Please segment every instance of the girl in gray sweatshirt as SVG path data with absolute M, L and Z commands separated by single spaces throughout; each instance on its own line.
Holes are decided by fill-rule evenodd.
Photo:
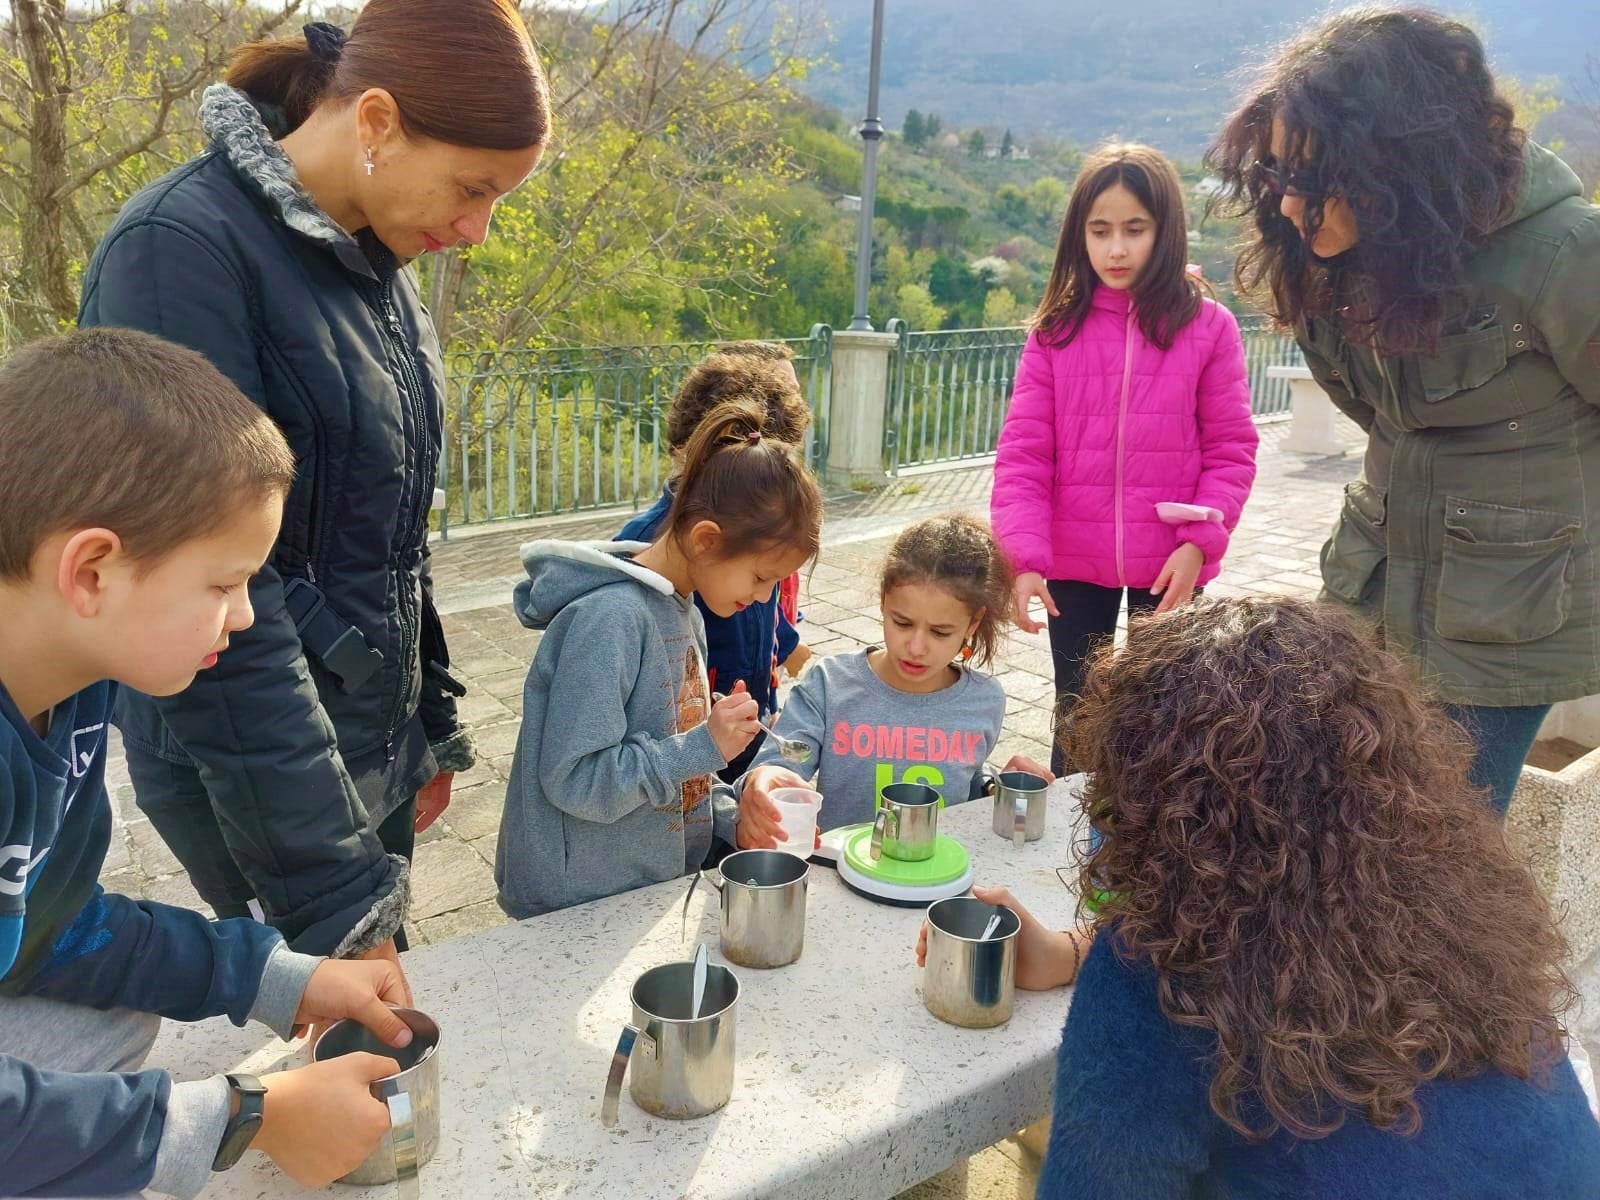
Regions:
M 955 514 L 923 521 L 906 529 L 893 543 L 882 572 L 880 593 L 884 624 L 882 645 L 831 657 L 812 667 L 792 690 L 775 729 L 782 737 L 807 742 L 817 765 L 814 786 L 824 798 L 818 825 L 822 830 L 872 820 L 882 788 L 893 782 L 925 783 L 939 792 L 947 805 L 970 800 L 1001 731 L 1006 705 L 1005 691 L 993 677 L 976 669 L 990 662 L 1012 610 L 1012 572 L 986 524 Z M 777 844 L 777 814 L 768 797 L 774 788 L 807 785 L 785 765 L 770 737 L 741 783 L 736 843 L 743 849 Z M 1030 771 L 1049 779 L 1049 771 L 1023 756 L 1015 756 L 1004 769 Z
M 735 399 L 709 413 L 689 442 L 671 511 L 653 542 L 531 543 L 522 549 L 528 578 L 515 587 L 515 611 L 524 625 L 544 631 L 525 685 L 523 715 L 497 847 L 496 874 L 500 906 L 514 918 L 531 916 L 676 877 L 703 865 L 717 830 L 731 841 L 734 813 L 732 795 L 713 795 L 712 774 L 741 752 L 760 729 L 756 702 L 741 689 L 713 704 L 705 673 L 705 632 L 693 595 L 722 617 L 770 596 L 777 581 L 799 569 L 818 550 L 822 503 L 816 483 L 785 444 L 764 437 L 765 408 L 752 400 Z

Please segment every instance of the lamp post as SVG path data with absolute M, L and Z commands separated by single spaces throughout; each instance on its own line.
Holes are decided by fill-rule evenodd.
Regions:
M 867 114 L 859 130 L 864 143 L 863 177 L 857 251 L 854 315 L 847 328 L 852 331 L 871 331 L 873 327 L 867 311 L 873 239 L 872 225 L 875 202 L 877 148 L 884 131 L 878 116 L 879 85 L 882 51 L 884 0 L 874 0 L 871 41 Z

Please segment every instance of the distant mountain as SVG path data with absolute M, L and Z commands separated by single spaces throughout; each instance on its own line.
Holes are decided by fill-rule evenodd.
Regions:
M 954 127 L 1011 128 L 1018 137 L 1047 133 L 1087 145 L 1112 135 L 1148 141 L 1180 157 L 1198 156 L 1257 64 L 1281 38 L 1314 21 L 1327 7 L 1309 0 L 1137 0 L 1120 6 L 1095 0 L 886 0 L 881 115 L 896 130 L 910 107 L 939 114 L 947 131 Z M 1595 0 L 1478 0 L 1468 15 L 1484 33 L 1494 65 L 1527 81 L 1556 76 L 1572 91 L 1587 84 L 1591 99 L 1600 88 L 1585 77 L 1591 59 L 1600 60 L 1600 4 Z M 810 0 L 828 19 L 834 37 L 827 51 L 837 65 L 816 71 L 803 87 L 858 120 L 865 108 L 872 0 Z

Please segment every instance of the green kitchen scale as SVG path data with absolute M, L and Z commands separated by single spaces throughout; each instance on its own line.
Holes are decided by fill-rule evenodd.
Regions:
M 855 892 L 876 901 L 903 906 L 926 906 L 934 901 L 967 893 L 973 882 L 973 873 L 967 850 L 956 840 L 940 833 L 936 838 L 933 857 L 912 863 L 887 857 L 871 858 L 872 823 L 842 826 L 824 833 L 814 858 L 834 864 L 842 881 Z

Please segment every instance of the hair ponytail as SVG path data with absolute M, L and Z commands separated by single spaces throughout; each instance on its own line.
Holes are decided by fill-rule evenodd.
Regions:
M 713 521 L 721 529 L 719 559 L 785 545 L 803 551 L 812 559 L 820 548 L 822 500 L 816 481 L 795 456 L 794 448 L 766 435 L 767 414 L 755 399 L 740 398 L 721 403 L 704 418 L 688 442 L 667 527 L 672 536 L 680 538 L 702 521 Z
M 513 0 L 453 0 L 446 6 L 435 0 L 369 0 L 345 37 L 333 26 L 313 22 L 299 35 L 250 43 L 237 50 L 224 78 L 277 120 L 279 136 L 300 126 L 321 103 L 352 100 L 371 88 L 383 89 L 393 97 L 406 132 L 461 146 L 516 151 L 548 141 L 550 124 L 548 88 L 530 38 Z
M 287 38 L 265 40 L 247 44 L 235 52 L 224 77 L 225 83 L 246 93 L 258 105 L 271 111 L 284 134 L 297 128 L 314 110 L 336 73 L 338 59 L 321 56 L 313 50 L 308 36 L 303 34 Z

